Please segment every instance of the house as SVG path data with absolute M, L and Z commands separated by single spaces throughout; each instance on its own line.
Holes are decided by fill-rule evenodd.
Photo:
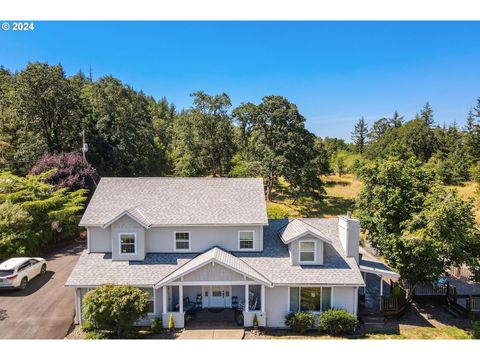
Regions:
M 81 255 L 65 286 L 75 288 L 77 322 L 82 322 L 82 298 L 90 289 L 105 284 L 125 284 L 142 288 L 150 294 L 150 307 L 147 322 L 153 318 L 162 318 L 165 327 L 172 313 L 176 327 L 184 327 L 185 314 L 193 309 L 234 308 L 242 312 L 245 326 L 251 326 L 255 314 L 260 326 L 284 327 L 285 315 L 292 311 L 304 310 L 318 313 L 330 308 L 340 308 L 357 315 L 359 288 L 365 286 L 359 256 L 359 221 L 348 216 L 324 219 L 294 219 L 268 220 L 262 179 L 249 178 L 102 178 L 79 224 L 87 229 L 87 248 Z M 376 273 L 376 267 L 370 263 L 366 272 Z

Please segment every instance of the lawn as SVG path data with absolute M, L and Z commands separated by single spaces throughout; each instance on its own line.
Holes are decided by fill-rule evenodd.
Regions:
M 325 183 L 326 197 L 323 204 L 316 201 L 309 197 L 302 197 L 294 202 L 293 198 L 287 187 L 286 183 L 282 178 L 274 189 L 273 198 L 273 202 L 268 202 L 267 207 L 269 211 L 275 211 L 286 214 L 289 217 L 331 217 L 343 214 L 354 209 L 354 200 L 361 188 L 361 182 L 352 175 L 348 174 L 341 177 L 334 175 L 327 176 L 322 178 Z
M 276 212 L 279 214 L 283 214 L 288 217 L 332 217 L 344 214 L 348 211 L 354 210 L 354 200 L 357 196 L 362 186 L 362 182 L 349 173 L 340 177 L 337 175 L 326 176 L 321 179 L 325 182 L 326 197 L 323 205 L 309 197 L 302 197 L 294 202 L 292 195 L 289 191 L 286 182 L 281 178 L 273 193 L 273 202 L 268 202 L 267 205 L 269 212 Z M 480 226 L 480 197 L 476 191 L 476 185 L 472 182 L 467 182 L 459 186 L 453 186 L 464 199 L 473 199 L 474 203 L 474 209 L 477 222 Z

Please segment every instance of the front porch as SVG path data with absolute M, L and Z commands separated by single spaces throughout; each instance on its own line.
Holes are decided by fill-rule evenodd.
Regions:
M 216 325 L 227 327 L 239 326 L 252 327 L 255 315 L 259 326 L 266 326 L 265 303 L 265 285 L 252 283 L 238 284 L 227 284 L 218 282 L 206 284 L 195 284 L 185 285 L 181 282 L 168 285 L 162 287 L 162 322 L 164 327 L 169 327 L 170 316 L 172 316 L 175 328 L 192 327 L 203 327 Z

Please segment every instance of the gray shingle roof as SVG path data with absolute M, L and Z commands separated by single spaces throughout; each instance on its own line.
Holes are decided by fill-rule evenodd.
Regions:
M 239 258 L 226 251 L 222 250 L 216 246 L 208 251 L 199 255 L 179 268 L 159 282 L 156 286 L 161 286 L 198 268 L 213 261 L 215 261 L 222 265 L 223 265 L 240 272 L 253 279 L 260 281 L 265 284 L 271 285 L 270 281 L 263 276 L 250 266 Z
M 338 218 L 330 219 L 302 219 L 308 224 L 321 231 L 332 243 L 324 243 L 324 264 L 320 266 L 291 266 L 289 257 L 288 246 L 283 243 L 278 234 L 279 230 L 288 223 L 288 220 L 270 220 L 269 225 L 264 227 L 264 250 L 259 253 L 234 252 L 226 259 L 222 258 L 222 261 L 228 262 L 235 257 L 240 261 L 246 263 L 259 274 L 275 285 L 284 284 L 296 284 L 341 285 L 364 286 L 363 279 L 354 258 L 346 258 L 338 236 Z M 68 286 L 94 286 L 109 283 L 153 286 L 168 276 L 191 259 L 202 256 L 197 254 L 148 254 L 144 261 L 111 261 L 111 254 L 89 254 L 84 251 L 66 284 Z M 224 256 L 229 252 L 222 251 L 218 256 Z
M 262 179 L 248 178 L 173 178 L 151 177 L 149 178 L 102 178 L 80 222 L 80 226 L 100 226 L 107 223 L 123 212 L 132 209 L 134 217 L 140 218 L 143 222 L 154 225 L 180 225 L 235 224 L 268 224 Z
M 280 229 L 278 232 L 285 245 L 307 234 L 311 234 L 316 237 L 320 238 L 325 241 L 331 243 L 331 240 L 318 229 L 311 225 L 301 219 L 293 219 Z

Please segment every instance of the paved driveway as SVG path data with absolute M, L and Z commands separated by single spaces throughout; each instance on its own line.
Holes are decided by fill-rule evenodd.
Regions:
M 0 290 L 0 339 L 62 339 L 66 334 L 73 321 L 74 315 L 74 290 L 63 286 L 77 261 L 80 254 L 85 246 L 80 242 L 56 252 L 47 258 L 47 271 L 45 275 L 34 278 L 24 291 Z
M 182 334 L 176 339 L 181 340 L 196 340 L 201 339 L 232 340 L 239 340 L 243 339 L 245 333 L 243 328 L 239 329 L 187 329 L 183 330 Z

